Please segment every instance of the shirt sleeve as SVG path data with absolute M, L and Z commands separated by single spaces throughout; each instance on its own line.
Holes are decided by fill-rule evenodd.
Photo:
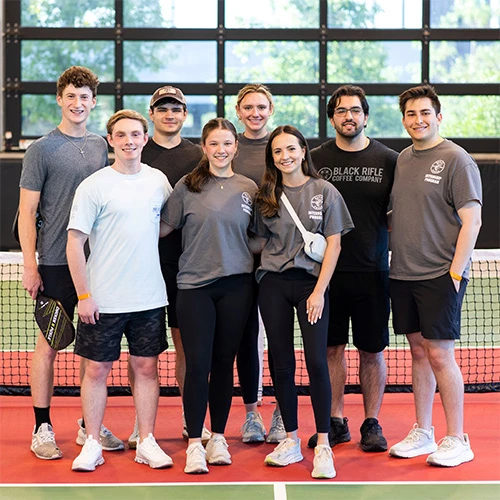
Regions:
M 163 222 L 176 229 L 179 229 L 183 227 L 185 223 L 185 217 L 184 206 L 185 198 L 189 193 L 182 179 L 176 185 L 166 202 L 161 213 L 161 218 Z
M 90 235 L 91 232 L 99 212 L 99 206 L 97 194 L 87 188 L 87 184 L 85 181 L 79 185 L 75 193 L 70 213 L 69 223 L 68 224 L 67 229 L 73 229 L 78 230 L 85 234 Z

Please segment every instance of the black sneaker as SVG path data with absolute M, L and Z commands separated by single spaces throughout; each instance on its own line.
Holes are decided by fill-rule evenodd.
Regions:
M 348 420 L 345 416 L 343 419 L 335 417 L 331 417 L 330 422 L 330 429 L 328 435 L 329 439 L 329 443 L 331 447 L 335 446 L 336 444 L 348 442 L 351 440 L 351 437 L 348 426 Z M 310 437 L 308 444 L 308 448 L 315 448 L 317 445 L 318 436 L 317 433 Z
M 382 429 L 376 418 L 366 418 L 360 429 L 361 435 L 360 447 L 365 452 L 382 452 L 387 450 L 387 442 L 382 433 Z

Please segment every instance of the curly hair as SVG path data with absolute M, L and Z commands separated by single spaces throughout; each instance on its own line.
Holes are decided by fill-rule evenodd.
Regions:
M 60 76 L 57 82 L 57 96 L 62 97 L 63 91 L 67 86 L 73 84 L 77 89 L 85 86 L 89 87 L 92 92 L 93 97 L 95 98 L 97 94 L 97 88 L 100 83 L 97 76 L 88 68 L 80 66 L 72 66 L 64 71 Z

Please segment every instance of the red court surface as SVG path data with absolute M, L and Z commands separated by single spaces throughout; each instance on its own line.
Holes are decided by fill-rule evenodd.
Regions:
M 71 471 L 71 463 L 81 449 L 75 442 L 78 427 L 76 421 L 81 415 L 79 398 L 53 398 L 52 417 L 58 443 L 64 454 L 62 460 L 44 461 L 36 458 L 29 449 L 34 420 L 30 397 L 0 396 L 0 484 L 131 483 L 228 482 L 248 482 L 311 481 L 313 451 L 306 447 L 308 437 L 315 431 L 309 397 L 299 397 L 299 434 L 303 442 L 304 461 L 284 468 L 268 468 L 263 464 L 264 456 L 274 448 L 269 444 L 245 445 L 239 440 L 239 431 L 244 419 L 244 407 L 240 398 L 234 398 L 226 434 L 234 464 L 226 467 L 211 466 L 209 475 L 191 476 L 183 473 L 186 443 L 181 436 L 181 407 L 179 398 L 161 398 L 155 435 L 159 444 L 173 457 L 174 467 L 170 469 L 154 470 L 134 462 L 134 452 L 127 449 L 122 452 L 104 452 L 106 463 L 92 473 L 79 473 Z M 345 415 L 349 418 L 352 441 L 335 447 L 336 482 L 409 481 L 500 481 L 500 393 L 483 394 L 466 394 L 465 418 L 466 426 L 476 458 L 471 462 L 455 468 L 440 468 L 427 465 L 423 456 L 408 460 L 391 458 L 385 453 L 366 454 L 358 448 L 359 428 L 363 419 L 361 395 L 346 395 Z M 414 421 L 413 398 L 411 394 L 385 394 L 380 418 L 389 446 L 406 436 Z M 130 396 L 109 398 L 105 424 L 125 441 L 133 428 L 134 410 Z M 445 430 L 443 409 L 436 395 L 434 418 L 437 439 L 443 437 Z M 274 404 L 272 398 L 265 398 L 261 411 L 265 424 L 269 425 Z

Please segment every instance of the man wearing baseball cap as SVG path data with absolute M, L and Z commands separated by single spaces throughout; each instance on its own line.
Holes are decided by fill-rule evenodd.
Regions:
M 141 161 L 164 172 L 173 187 L 185 175 L 191 172 L 197 165 L 202 157 L 202 152 L 201 148 L 181 136 L 181 131 L 188 114 L 186 99 L 182 91 L 170 85 L 166 85 L 157 89 L 151 97 L 149 115 L 154 127 L 153 133 L 142 151 Z M 167 307 L 168 322 L 176 352 L 176 362 L 175 375 L 182 396 L 184 386 L 185 368 L 185 362 L 184 353 L 177 321 L 176 309 L 178 261 L 181 254 L 181 230 L 176 230 L 166 237 L 160 239 L 159 249 L 162 273 L 166 284 L 169 305 Z M 132 449 L 136 443 L 137 419 L 133 434 L 129 437 L 129 445 Z M 202 437 L 204 442 L 208 441 L 211 433 L 204 427 Z M 188 438 L 187 429 L 184 422 L 183 437 Z

